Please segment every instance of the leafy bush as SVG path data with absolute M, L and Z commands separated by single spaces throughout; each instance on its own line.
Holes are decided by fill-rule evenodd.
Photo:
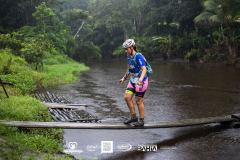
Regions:
M 90 60 L 94 59 L 96 60 L 100 60 L 101 58 L 102 57 L 100 48 L 92 43 L 93 42 L 86 42 L 84 43 L 79 45 L 79 46 L 75 54 L 73 55 L 74 59 L 78 60 L 80 61 L 84 59 L 85 60 Z
M 135 38 L 137 46 L 137 50 L 143 53 L 146 57 L 150 58 L 155 56 L 157 54 L 161 53 L 161 47 L 156 40 L 155 42 L 152 37 L 146 37 L 142 36 L 144 37 L 137 37 Z
M 121 47 L 123 46 L 120 46 L 114 50 L 113 53 L 114 56 L 120 56 L 124 55 L 125 52 L 123 48 Z
M 17 34 L 13 32 L 14 33 L 8 34 L 0 34 L 0 49 L 10 48 L 16 51 L 17 49 L 18 51 L 21 47 L 21 41 L 16 39 L 15 35 Z
M 226 51 L 223 48 L 221 49 L 220 50 L 219 46 L 215 47 L 214 47 L 210 49 L 205 49 L 205 53 L 202 58 L 205 62 L 214 61 L 216 62 L 221 61 L 226 61 L 228 57 L 228 55 Z M 215 46 L 214 44 L 213 46 Z
M 45 2 L 43 2 L 37 7 L 35 13 L 34 11 L 33 16 L 36 21 L 36 26 L 25 26 L 18 30 L 17 39 L 21 40 L 22 45 L 21 52 L 21 56 L 25 58 L 28 63 L 34 64 L 36 69 L 43 69 L 43 62 L 46 56 L 51 54 L 55 55 L 59 53 L 62 54 L 70 55 L 74 52 L 76 44 L 74 39 L 71 35 L 69 29 L 59 18 L 52 9 L 47 6 Z
M 22 159 L 26 152 L 30 152 L 31 154 L 40 152 L 51 153 L 57 153 L 62 151 L 62 136 L 63 132 L 59 129 L 24 129 L 20 130 L 14 127 L 5 127 L 0 125 L 0 132 L 1 138 L 4 138 L 4 144 L 0 140 L 0 145 L 5 149 L 0 153 L 0 157 L 6 157 L 6 159 Z M 39 101 L 31 97 L 27 96 L 20 96 L 16 97 L 12 96 L 9 98 L 0 100 L 0 115 L 1 119 L 9 120 L 28 121 L 52 121 L 50 114 L 48 112 L 48 108 Z
M 193 48 L 200 49 L 204 49 L 208 47 L 209 47 L 209 43 L 211 43 L 207 40 L 209 39 L 205 37 L 200 35 L 195 32 L 192 33 L 191 32 L 189 36 L 192 41 L 192 44 Z
M 157 54 L 164 52 L 161 47 L 163 47 L 164 46 L 160 45 L 158 41 L 151 37 L 135 37 L 134 40 L 136 41 L 137 51 L 139 51 L 143 53 L 144 55 L 145 56 L 149 58 L 153 57 Z M 122 46 L 119 46 L 118 48 L 114 50 L 113 55 L 115 56 L 119 56 L 124 55 L 124 49 L 123 51 Z
M 44 57 L 43 62 L 43 63 L 47 65 L 60 64 L 66 64 L 71 62 L 75 62 L 73 60 L 66 55 L 62 54 L 53 54 L 55 55 L 51 54 L 48 54 Z
M 35 71 L 34 71 L 30 68 L 27 62 L 23 59 L 17 56 L 14 56 L 11 51 L 12 50 L 6 49 L 4 50 L 0 50 L 1 57 L 0 58 L 0 74 L 2 78 L 3 79 L 14 84 L 14 87 L 20 89 L 21 93 L 21 94 L 25 94 L 33 92 L 36 88 L 36 87 L 38 80 L 42 78 L 42 74 Z M 7 69 L 7 73 L 6 71 Z
M 23 44 L 23 48 L 21 49 L 22 55 L 26 60 L 27 62 L 31 64 L 35 64 L 35 68 L 36 70 L 40 68 L 39 67 L 43 68 L 43 59 L 46 54 L 47 54 L 51 47 L 52 47 L 50 42 L 45 39 L 44 38 L 44 37 L 38 37 L 34 38 L 27 38 Z
M 188 52 L 187 53 L 184 58 L 186 60 L 190 62 L 196 61 L 199 60 L 200 56 L 201 58 L 203 54 L 201 51 L 202 50 L 196 49 L 192 49 Z
M 54 47 L 61 53 L 70 54 L 67 52 L 71 51 L 75 44 L 71 35 L 69 29 L 59 18 L 54 12 L 51 8 L 50 9 L 44 1 L 43 3 L 36 7 L 36 10 L 33 14 L 33 16 L 36 20 L 37 25 L 34 28 L 35 34 L 45 35 L 44 36 L 44 38 L 53 43 Z

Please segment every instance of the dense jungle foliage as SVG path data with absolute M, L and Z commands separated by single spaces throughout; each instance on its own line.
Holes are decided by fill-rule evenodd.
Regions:
M 11 82 L 14 86 L 6 86 L 11 98 L 5 98 L 4 92 L 0 89 L 0 113 L 1 119 L 10 120 L 50 121 L 51 119 L 46 107 L 39 101 L 31 97 L 31 94 L 40 89 L 74 81 L 79 72 L 89 69 L 84 65 L 78 63 L 72 59 L 83 62 L 91 60 L 102 60 L 125 56 L 121 45 L 126 38 L 134 38 L 137 43 L 137 48 L 149 59 L 157 60 L 162 59 L 174 59 L 179 58 L 187 61 L 206 62 L 226 62 L 230 64 L 236 64 L 240 62 L 240 0 L 235 0 L 0 0 L 0 80 Z M 0 156 L 9 159 L 28 159 L 38 157 L 44 159 L 61 159 L 58 154 L 62 151 L 62 131 L 56 130 L 36 130 L 22 131 L 15 128 L 0 127 L 0 152 Z
M 0 48 L 12 48 L 15 54 L 20 55 L 25 58 L 28 62 L 40 67 L 45 56 L 58 53 L 65 54 L 79 61 L 110 58 L 122 55 L 121 44 L 127 38 L 136 38 L 138 49 L 150 58 L 184 58 L 190 61 L 227 61 L 232 64 L 238 63 L 239 51 L 240 29 L 240 2 L 237 0 L 145 0 L 42 0 L 34 0 L 28 1 L 20 0 L 16 1 L 12 0 L 5 1 L 1 0 L 0 13 L 1 11 L 0 24 Z

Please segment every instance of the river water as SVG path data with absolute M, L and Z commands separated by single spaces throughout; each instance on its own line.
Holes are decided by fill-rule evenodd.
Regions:
M 156 129 L 116 130 L 91 130 L 69 129 L 64 130 L 64 134 L 65 150 L 77 158 L 91 159 L 144 160 L 210 160 L 214 159 L 223 160 L 238 160 L 240 156 L 240 129 L 232 128 L 225 128 L 217 124 L 206 125 L 193 127 Z M 180 119 L 201 118 L 226 115 L 236 113 L 240 113 L 240 69 L 224 65 L 208 64 L 196 64 L 152 62 L 154 73 L 150 81 L 149 89 L 144 97 L 145 107 L 145 123 L 157 121 L 172 121 Z M 103 62 L 99 64 L 90 64 L 91 70 L 80 75 L 80 79 L 77 83 L 62 86 L 55 90 L 58 94 L 66 97 L 75 103 L 83 103 L 88 105 L 86 111 L 105 121 L 113 123 L 123 121 L 124 117 L 128 117 L 129 113 L 123 98 L 124 90 L 127 84 L 119 85 L 118 81 L 124 73 L 126 69 L 126 62 L 122 60 L 117 61 Z M 102 141 L 112 141 L 113 153 L 104 153 L 112 150 L 101 150 Z M 152 151 L 148 152 L 138 151 L 139 146 L 158 146 L 157 151 Z M 104 145 L 108 147 L 106 143 Z

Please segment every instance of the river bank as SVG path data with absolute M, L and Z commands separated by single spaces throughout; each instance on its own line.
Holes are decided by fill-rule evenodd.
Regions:
M 43 70 L 39 71 L 34 70 L 22 58 L 12 55 L 9 50 L 1 50 L 0 67 L 1 75 L 1 79 L 13 83 L 14 87 L 8 86 L 6 88 L 11 98 L 6 98 L 2 89 L 0 92 L 0 120 L 14 120 L 37 121 L 53 121 L 48 111 L 48 108 L 42 104 L 39 100 L 31 97 L 32 93 L 38 89 L 55 87 L 59 85 L 73 82 L 77 80 L 80 72 L 83 72 L 90 69 L 83 64 L 80 64 L 63 55 L 53 56 L 45 61 Z M 71 159 L 73 158 L 62 153 L 63 149 L 63 143 L 62 139 L 63 135 L 63 130 L 59 129 L 28 129 L 8 128 L 0 125 L 0 159 L 20 160 L 24 159 Z

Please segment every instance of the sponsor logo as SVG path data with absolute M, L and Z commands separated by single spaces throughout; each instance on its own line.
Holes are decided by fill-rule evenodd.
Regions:
M 162 150 L 176 150 L 178 148 L 176 147 L 162 147 L 158 149 Z
M 66 153 L 81 153 L 84 151 L 77 149 L 78 143 L 76 142 L 69 142 L 67 145 L 67 149 L 64 149 L 63 152 Z
M 77 148 L 77 144 L 78 146 L 77 142 L 69 142 L 68 144 L 68 148 L 72 150 L 78 149 Z
M 158 148 L 157 145 L 138 145 L 137 149 L 138 151 L 149 152 L 156 152 Z
M 113 141 L 101 141 L 101 153 L 113 153 Z
M 87 145 L 86 149 L 87 147 L 87 151 L 93 152 L 97 150 L 97 145 Z
M 117 149 L 121 151 L 128 151 L 132 149 L 132 145 L 128 144 L 119 144 L 118 146 L 117 144 Z

